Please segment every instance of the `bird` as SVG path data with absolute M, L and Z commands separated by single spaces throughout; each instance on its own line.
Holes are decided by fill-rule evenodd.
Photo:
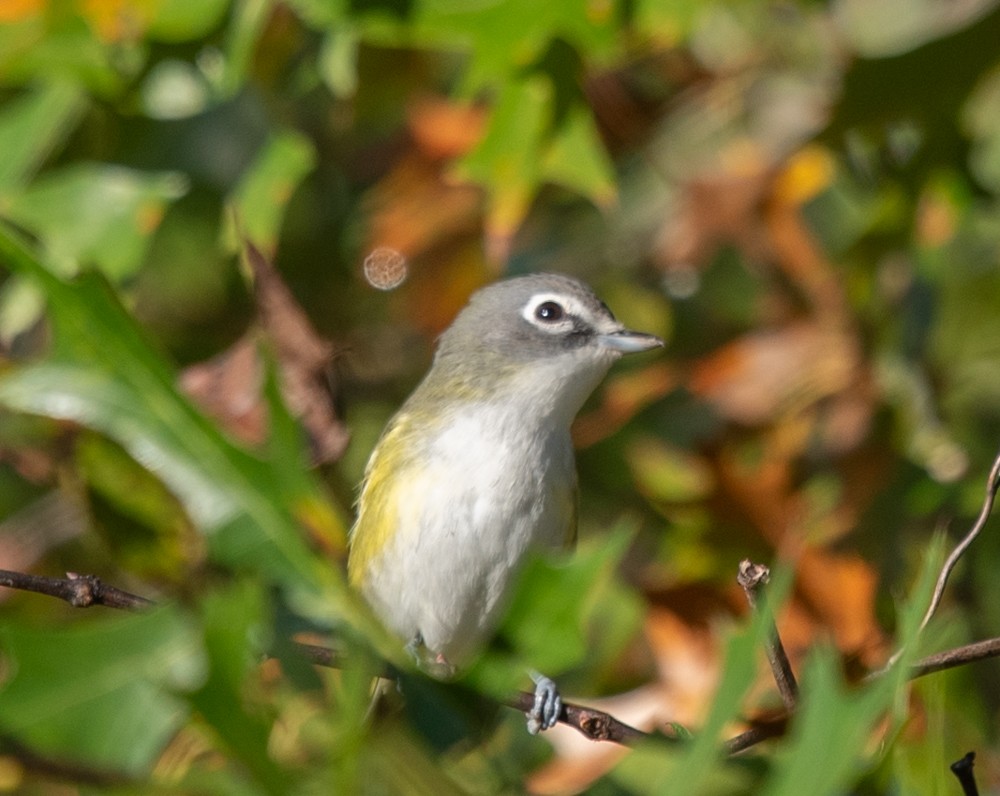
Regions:
M 580 408 L 618 358 L 665 345 L 658 336 L 626 329 L 586 283 L 566 274 L 536 273 L 497 281 L 477 290 L 440 337 L 429 371 L 385 428 L 368 461 L 359 493 L 356 518 L 349 536 L 348 577 L 386 627 L 400 637 L 414 658 L 449 674 L 470 659 L 496 629 L 521 566 L 532 553 L 568 547 L 575 541 L 577 521 L 577 479 L 570 427 Z M 533 734 L 556 725 L 562 707 L 558 689 L 552 680 L 534 672 L 535 696 L 527 727 Z

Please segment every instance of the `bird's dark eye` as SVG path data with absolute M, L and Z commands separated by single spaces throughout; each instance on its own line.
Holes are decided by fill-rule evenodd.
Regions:
M 565 312 L 562 306 L 556 302 L 552 301 L 547 301 L 540 304 L 535 310 L 535 316 L 538 320 L 550 323 L 559 321 L 564 317 Z

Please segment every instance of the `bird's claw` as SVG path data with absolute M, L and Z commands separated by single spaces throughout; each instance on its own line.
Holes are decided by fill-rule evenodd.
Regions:
M 555 682 L 549 678 L 536 672 L 532 672 L 531 677 L 535 684 L 534 701 L 531 711 L 527 715 L 527 729 L 530 734 L 535 735 L 540 731 L 550 729 L 558 722 L 562 709 L 562 702 Z

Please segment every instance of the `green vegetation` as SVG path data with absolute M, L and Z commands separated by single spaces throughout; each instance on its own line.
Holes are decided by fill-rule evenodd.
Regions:
M 0 606 L 0 793 L 331 793 L 860 794 L 959 792 L 947 766 L 974 749 L 980 786 L 998 788 L 998 664 L 985 660 L 908 682 L 905 668 L 926 653 L 1000 635 L 1000 535 L 989 525 L 959 563 L 935 618 L 917 631 L 946 547 L 974 522 L 1000 436 L 1000 10 L 995 3 L 622 0 L 50 0 L 5 0 L 0 18 L 0 568 L 49 576 L 86 572 L 158 603 L 145 612 L 74 608 L 47 596 L 5 589 Z M 565 270 L 588 280 L 627 325 L 664 336 L 668 350 L 619 364 L 578 419 L 581 539 L 573 557 L 529 565 L 496 642 L 453 684 L 416 673 L 344 583 L 344 557 L 355 486 L 380 428 L 426 369 L 435 339 L 474 288 L 502 274 Z M 556 678 L 570 701 L 586 701 L 654 734 L 624 754 L 559 727 L 547 740 L 526 735 L 521 714 L 496 704 L 528 685 L 529 666 Z M 726 759 L 720 743 L 781 706 L 762 654 L 769 614 L 748 614 L 734 579 L 744 557 L 775 567 L 767 598 L 799 679 L 802 700 L 782 735 Z M 341 665 L 313 667 L 290 640 L 332 645 Z M 369 716 L 373 678 L 396 665 L 401 682 Z M 900 647 L 905 653 L 886 676 L 864 681 Z

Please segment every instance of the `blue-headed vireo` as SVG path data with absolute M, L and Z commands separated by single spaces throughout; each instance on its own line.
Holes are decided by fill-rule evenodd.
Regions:
M 569 426 L 586 399 L 619 356 L 664 345 L 658 337 L 625 329 L 586 284 L 565 275 L 537 274 L 500 281 L 478 291 L 441 337 L 431 369 L 385 430 L 368 463 L 350 540 L 349 577 L 388 627 L 409 643 L 407 647 L 421 658 L 449 667 L 463 663 L 495 628 L 513 580 L 529 551 L 571 544 L 576 534 L 577 480 Z M 532 732 L 555 725 L 562 705 L 553 681 L 534 674 L 536 701 L 528 723 Z

